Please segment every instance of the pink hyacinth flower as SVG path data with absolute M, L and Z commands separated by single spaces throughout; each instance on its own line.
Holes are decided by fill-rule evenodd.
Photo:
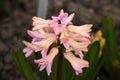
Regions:
M 56 41 L 57 37 L 55 36 L 53 36 L 46 39 L 43 39 L 39 41 L 33 42 L 33 44 L 39 46 L 40 49 L 45 50 L 43 49 L 48 49 L 52 43 Z
M 87 24 L 80 26 L 76 26 L 72 25 L 68 26 L 68 30 L 72 32 L 78 33 L 82 36 L 90 38 L 88 37 L 90 37 L 89 33 L 91 30 L 92 24 Z
M 43 58 L 36 60 L 34 60 L 34 62 L 40 65 L 40 71 L 41 71 L 45 68 L 46 68 L 48 76 L 50 76 L 50 74 L 52 71 L 51 72 L 51 68 L 53 61 L 53 60 L 58 53 L 58 48 L 54 47 L 55 48 L 52 48 L 47 56 Z
M 27 32 L 29 35 L 30 36 L 34 38 L 44 39 L 47 38 L 54 36 L 56 36 L 52 33 L 44 33 L 46 32 L 42 33 L 39 31 L 32 31 L 28 30 Z
M 34 26 L 32 30 L 37 30 L 41 29 L 45 27 L 48 27 L 50 22 L 50 20 L 46 20 L 38 17 L 34 17 L 32 18 L 33 22 L 32 25 Z
M 73 13 L 69 16 L 68 17 L 68 13 L 64 13 L 63 9 L 62 11 L 61 9 L 60 14 L 58 17 L 52 16 L 52 17 L 53 20 L 51 20 L 51 24 L 55 25 L 54 26 L 54 31 L 57 36 L 61 31 L 62 31 L 63 27 L 66 27 L 64 26 L 69 25 L 73 23 L 71 22 L 74 16 L 74 13 Z
M 37 51 L 35 52 L 40 51 L 39 47 L 30 43 L 26 41 L 23 41 L 23 45 L 24 43 L 27 47 L 23 49 L 23 53 L 24 52 L 26 57 L 28 57 L 34 52 L 32 51 Z
M 89 65 L 88 61 L 86 61 L 82 59 L 80 59 L 74 56 L 73 53 L 69 52 L 65 52 L 67 53 L 64 53 L 64 57 L 70 62 L 72 66 L 75 71 L 76 75 L 83 73 L 83 72 L 82 68 L 86 67 L 90 66 Z
M 33 38 L 31 42 L 32 43 L 26 42 L 28 41 L 23 41 L 23 42 L 26 46 L 26 48 L 22 51 L 24 52 L 26 57 L 28 57 L 34 52 L 38 52 L 39 50 L 43 58 L 33 61 L 36 63 L 39 65 L 40 65 L 40 71 L 46 68 L 48 76 L 52 72 L 51 69 L 52 64 L 55 57 L 59 52 L 58 53 L 59 48 L 61 50 L 61 44 L 65 47 L 65 51 L 60 51 L 63 52 L 64 57 L 70 62 L 72 66 L 75 71 L 76 75 L 77 75 L 83 72 L 81 68 L 88 67 L 88 62 L 84 60 L 83 59 L 84 55 L 83 54 L 84 51 L 88 51 L 88 47 L 91 42 L 90 39 L 90 33 L 92 25 L 93 24 L 86 24 L 81 26 L 77 26 L 73 25 L 71 21 L 72 21 L 75 15 L 74 13 L 68 16 L 68 13 L 64 13 L 64 12 L 65 11 L 61 10 L 59 15 L 57 17 L 53 15 L 51 20 L 46 20 L 41 18 L 35 17 L 31 18 L 33 19 L 33 26 L 32 30 L 29 30 L 27 31 L 28 35 L 32 37 Z
M 68 27 L 64 27 L 62 31 L 61 30 L 60 40 L 62 44 L 63 44 L 66 49 L 66 50 L 74 49 L 72 50 L 77 52 L 75 53 L 79 53 L 78 54 L 82 59 L 83 57 L 83 56 L 81 52 L 82 51 L 87 51 L 88 49 L 87 48 L 90 43 L 91 43 L 89 38 L 87 37 L 82 36 L 78 33 L 74 33 L 74 32 L 68 30 Z M 69 48 L 70 48 L 71 49 L 69 49 Z

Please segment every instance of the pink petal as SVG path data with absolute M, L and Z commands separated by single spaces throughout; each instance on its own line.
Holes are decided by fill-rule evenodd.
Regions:
M 22 42 L 30 49 L 32 50 L 36 50 L 36 46 L 35 46 L 32 44 L 28 42 L 23 40 Z
M 51 68 L 53 60 L 58 53 L 58 48 L 54 47 L 50 50 L 50 51 L 48 55 L 47 56 L 37 60 L 34 60 L 34 62 L 40 65 L 41 65 L 40 70 L 40 71 L 44 69 L 45 68 L 46 68 L 48 76 L 49 76 L 52 71 L 51 72 Z
M 23 49 L 24 54 L 25 52 L 25 57 L 29 57 L 33 52 L 33 50 L 32 50 L 27 47 Z
M 49 49 L 44 49 L 46 50 L 42 50 L 41 53 L 43 58 L 46 57 L 48 50 Z
M 67 19 L 68 13 L 62 13 L 64 14 L 60 14 L 59 17 L 61 20 L 61 21 L 65 21 L 66 17 Z
M 73 12 L 65 21 L 65 24 L 70 24 L 75 15 Z
M 64 13 L 64 10 L 62 8 L 60 11 L 60 15 Z
M 87 61 L 81 59 L 76 57 L 70 52 L 66 52 L 65 54 L 64 52 L 64 57 L 70 62 L 72 66 L 75 71 L 76 75 L 79 75 L 77 74 L 84 72 L 81 70 L 83 69 L 81 68 L 88 67 L 88 65 L 89 65 Z
M 52 20 L 53 19 L 57 21 L 61 18 L 54 16 L 52 16 Z
M 84 29 L 89 29 L 94 25 L 90 24 L 84 24 L 86 25 L 78 26 Z
M 40 65 L 42 66 L 38 69 L 41 71 L 44 69 L 46 69 L 44 68 L 48 65 Z
M 40 41 L 32 43 L 38 46 L 42 49 L 45 50 L 43 49 L 48 49 L 51 44 L 56 41 L 57 37 L 56 36 L 52 36 L 52 37 L 47 38 L 49 39 L 44 39 Z
M 40 34 L 37 32 L 28 30 L 27 32 L 31 37 L 36 38 L 43 38 L 45 36 L 41 34 Z
M 86 42 L 78 42 L 74 40 L 71 38 L 69 40 L 70 46 L 77 50 L 87 50 L 88 43 Z
M 32 28 L 34 29 L 31 30 L 37 30 L 41 29 L 45 27 L 48 27 L 48 24 L 44 24 L 42 25 L 38 25 Z
M 64 47 L 67 49 L 70 47 L 69 42 L 68 40 L 64 40 L 63 43 Z
M 53 36 L 55 34 L 53 34 L 49 33 L 51 34 L 46 33 L 42 34 L 42 33 L 35 31 L 37 32 L 28 30 L 27 32 L 31 37 L 36 38 L 47 38 Z
M 90 37 L 89 33 L 81 32 L 79 32 L 80 35 L 86 37 L 86 38 L 90 38 Z
M 52 16 L 53 21 L 52 19 L 50 23 L 50 24 L 54 25 L 58 23 L 58 19 L 59 20 L 61 19 L 58 17 Z
M 62 25 L 58 24 L 53 28 L 56 35 L 58 35 L 62 30 Z
M 81 35 L 89 38 L 90 37 L 89 32 L 92 30 L 90 29 L 92 25 L 90 24 L 91 25 L 85 24 L 87 25 L 78 26 L 76 26 L 72 25 L 68 26 L 68 30 L 72 32 L 79 33 Z M 87 29 L 86 27 L 87 26 Z
M 34 17 L 31 19 L 35 22 L 44 24 L 43 23 L 45 24 L 47 21 L 47 20 L 37 17 Z
M 33 52 L 33 50 L 28 51 L 25 55 L 25 57 L 29 57 Z
M 78 51 L 78 54 L 81 59 L 83 59 L 83 55 L 84 56 L 82 52 L 83 51 Z
M 29 51 L 30 49 L 27 47 L 23 49 L 23 51 L 24 53 Z
M 49 64 L 46 68 L 48 76 L 50 76 L 51 71 L 52 73 L 51 66 L 52 68 L 52 64 L 53 63 Z

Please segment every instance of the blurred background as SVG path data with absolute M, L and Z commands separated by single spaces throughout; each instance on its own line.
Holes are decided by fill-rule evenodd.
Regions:
M 74 19 L 73 22 L 75 25 L 79 25 L 83 24 L 90 23 L 94 25 L 93 29 L 93 33 L 101 29 L 101 25 L 102 25 L 101 21 L 102 17 L 105 17 L 112 16 L 113 19 L 115 24 L 115 30 L 117 38 L 117 43 L 120 44 L 120 37 L 119 39 L 120 31 L 120 0 L 0 0 L 0 80 L 24 80 L 24 79 L 20 74 L 16 67 L 10 54 L 11 49 L 12 50 L 17 51 L 17 48 L 21 47 L 23 48 L 22 39 L 28 40 L 28 38 L 31 38 L 26 34 L 26 30 L 33 28 L 32 27 L 32 19 L 30 19 L 34 16 L 37 16 L 48 19 L 49 17 L 50 19 L 53 14 L 54 16 L 59 14 L 60 9 L 64 9 L 64 11 L 69 13 L 69 14 L 74 12 L 76 14 Z M 119 45 L 119 49 L 120 51 L 120 47 Z

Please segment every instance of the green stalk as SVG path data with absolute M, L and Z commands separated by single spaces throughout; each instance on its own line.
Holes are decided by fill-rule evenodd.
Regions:
M 61 80 L 62 78 L 62 68 L 63 58 L 62 49 L 60 48 L 59 50 L 58 57 L 57 70 L 56 80 Z
M 63 54 L 62 54 L 64 51 L 64 46 L 60 44 L 60 42 L 58 38 L 59 51 L 58 56 L 57 67 L 57 71 L 56 80 L 61 80 L 62 78 L 62 70 L 63 58 Z M 59 34 L 58 36 L 60 36 Z

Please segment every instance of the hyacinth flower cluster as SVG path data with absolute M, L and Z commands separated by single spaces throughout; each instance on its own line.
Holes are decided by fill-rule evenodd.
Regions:
M 68 60 L 72 66 L 76 74 L 77 75 L 83 72 L 82 68 L 86 67 L 90 66 L 89 65 L 88 61 L 84 60 L 83 57 L 83 53 L 84 51 L 88 51 L 88 46 L 91 42 L 90 41 L 90 33 L 89 33 L 91 30 L 92 24 L 87 24 L 79 26 L 76 26 L 71 22 L 75 15 L 73 12 L 69 17 L 67 12 L 66 14 L 63 10 L 61 10 L 59 15 L 57 16 L 52 16 L 52 19 L 50 19 L 46 20 L 38 17 L 34 17 L 32 18 L 33 22 L 33 26 L 32 30 L 29 30 L 27 31 L 28 35 L 32 37 L 33 38 L 31 42 L 28 42 L 24 40 L 23 43 L 25 44 L 26 48 L 23 49 L 23 53 L 24 52 L 26 57 L 29 57 L 32 53 L 36 52 L 40 52 L 43 58 L 39 59 L 33 61 L 40 66 L 39 70 L 41 71 L 44 69 L 46 69 L 48 76 L 49 76 L 52 71 L 51 69 L 53 61 L 56 55 L 61 54 L 60 52 L 64 55 L 64 58 Z M 60 51 L 60 50 L 61 47 L 64 47 L 65 49 L 66 50 Z M 53 46 L 51 45 L 56 44 Z

